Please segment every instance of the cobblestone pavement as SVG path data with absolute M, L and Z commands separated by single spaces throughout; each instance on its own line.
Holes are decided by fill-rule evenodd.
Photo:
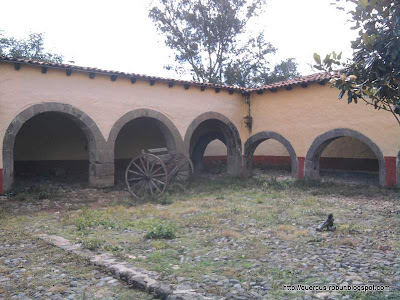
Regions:
M 185 241 L 184 233 L 177 239 L 163 243 L 161 249 L 156 249 L 151 242 L 140 239 L 140 243 L 127 244 L 126 257 L 136 257 L 138 265 L 142 260 L 143 267 L 152 267 L 151 260 L 154 256 L 173 270 L 162 279 L 174 284 L 177 289 L 193 289 L 214 295 L 239 300 L 262 299 L 352 299 L 361 300 L 400 299 L 400 266 L 398 221 L 400 217 L 399 194 L 393 190 L 370 190 L 376 194 L 371 198 L 367 185 L 357 188 L 343 186 L 342 194 L 334 193 L 335 185 L 330 189 L 334 195 L 315 189 L 301 199 L 298 189 L 284 195 L 284 188 L 273 190 L 275 181 L 271 181 L 268 192 L 249 196 L 254 190 L 234 196 L 231 201 L 229 194 L 209 193 L 196 202 L 177 199 L 174 205 L 152 205 L 149 214 L 151 218 L 164 217 L 167 213 L 190 232 Z M 29 194 L 39 198 L 34 200 L 25 199 L 23 192 L 9 201 L 0 201 L 0 295 L 5 299 L 151 299 L 148 295 L 130 289 L 125 285 L 74 257 L 32 238 L 34 234 L 53 230 L 45 226 L 59 227 L 64 215 L 77 214 L 83 205 L 103 212 L 117 200 L 119 205 L 130 197 L 124 190 L 99 190 L 62 185 Z M 343 286 L 369 284 L 390 286 L 390 292 L 370 294 L 360 293 L 311 292 L 288 295 L 273 293 L 284 285 L 297 283 L 318 285 L 331 284 Z M 106 228 L 100 226 L 93 229 L 93 234 L 97 233 L 111 243 L 117 237 L 126 241 L 134 234 L 140 236 L 146 234 L 133 228 Z M 340 227 L 336 232 L 316 233 L 315 228 L 316 221 L 326 218 L 326 206 L 329 211 L 334 211 L 336 220 Z M 178 269 L 190 266 L 194 269 L 200 265 L 206 269 L 211 265 L 230 274 L 199 274 L 196 279 Z M 254 213 L 276 209 L 277 213 L 273 215 L 279 222 L 270 227 L 264 224 L 264 217 L 253 221 Z M 9 217 L 7 222 L 1 222 L 3 214 L 14 214 L 20 223 L 25 215 L 36 222 L 20 226 Z M 206 214 L 205 224 L 193 222 L 207 212 L 216 215 L 214 228 Z M 116 223 L 131 206 L 122 206 L 121 215 L 116 215 Z M 302 211 L 290 211 L 288 207 L 297 205 Z M 41 221 L 40 214 L 46 214 L 48 221 Z M 48 200 L 46 192 L 57 195 Z M 191 241 L 196 241 L 193 247 L 189 247 Z M 229 228 L 230 232 L 223 232 L 223 228 Z M 161 256 L 163 252 L 174 254 Z M 244 259 L 238 253 L 248 255 Z M 192 211 L 187 207 L 193 205 Z M 202 251 L 201 246 L 208 251 Z
M 126 285 L 78 259 L 67 254 L 59 249 L 20 233 L 5 232 L 3 227 L 0 232 L 0 299 L 48 299 L 57 300 L 66 299 L 70 300 L 75 299 L 152 299 L 152 297 L 142 292 L 131 289 Z

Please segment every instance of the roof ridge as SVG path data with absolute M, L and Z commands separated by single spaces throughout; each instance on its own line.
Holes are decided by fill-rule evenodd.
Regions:
M 163 82 L 171 82 L 181 84 L 201 86 L 231 90 L 235 91 L 239 91 L 243 93 L 260 92 L 267 90 L 275 91 L 279 88 L 286 88 L 298 85 L 305 85 L 309 83 L 319 82 L 320 83 L 325 81 L 331 78 L 331 74 L 324 72 L 311 74 L 298 77 L 254 88 L 247 88 L 213 83 L 201 82 L 154 76 L 110 70 L 106 70 L 92 67 L 86 67 L 69 64 L 38 61 L 27 58 L 17 58 L 5 56 L 0 56 L 0 61 L 19 63 L 48 67 L 68 69 L 85 72 L 91 72 L 110 75 L 114 75 L 149 80 L 155 80 Z

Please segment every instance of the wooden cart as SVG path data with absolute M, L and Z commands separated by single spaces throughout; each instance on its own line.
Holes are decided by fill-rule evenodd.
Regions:
M 166 148 L 158 148 L 156 149 L 150 149 L 146 152 L 142 149 L 142 154 L 132 159 L 128 165 L 125 174 L 125 179 L 130 193 L 137 199 L 142 199 L 148 196 L 156 197 L 163 193 L 167 188 L 168 184 L 175 183 L 179 184 L 185 188 L 189 186 L 191 182 L 194 169 L 192 161 L 185 154 L 170 154 Z

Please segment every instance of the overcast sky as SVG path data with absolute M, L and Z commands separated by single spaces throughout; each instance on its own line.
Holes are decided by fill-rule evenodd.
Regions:
M 4 30 L 6 35 L 21 38 L 25 37 L 31 32 L 45 32 L 46 46 L 49 50 L 63 54 L 66 60 L 73 60 L 77 65 L 159 76 L 177 77 L 162 68 L 172 60 L 170 52 L 163 43 L 148 15 L 149 0 L 115 0 L 111 1 L 93 0 L 21 0 L 17 1 L 5 1 L 1 4 L 0 29 Z M 316 51 L 322 55 L 335 50 L 350 55 L 350 41 L 355 38 L 355 33 L 349 30 L 350 25 L 346 23 L 347 16 L 330 5 L 331 0 L 269 0 L 266 9 L 266 13 L 258 19 L 259 26 L 265 29 L 267 39 L 279 50 L 274 60 L 278 61 L 290 57 L 296 58 L 303 75 L 313 73 L 308 64 L 313 63 L 312 54 Z

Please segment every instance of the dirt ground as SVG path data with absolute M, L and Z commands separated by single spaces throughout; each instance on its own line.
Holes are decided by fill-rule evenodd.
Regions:
M 258 171 L 253 178 L 247 179 L 210 174 L 198 177 L 187 191 L 175 186 L 159 199 L 134 200 L 122 184 L 114 188 L 99 190 L 88 188 L 83 184 L 43 179 L 39 181 L 21 181 L 14 194 L 0 201 L 1 248 L 0 292 L 12 299 L 39 299 L 44 295 L 50 299 L 57 299 L 56 294 L 65 299 L 82 299 L 73 289 L 76 284 L 92 296 L 96 294 L 92 287 L 116 284 L 107 275 L 94 273 L 95 269 L 42 244 L 35 239 L 37 233 L 57 234 L 94 251 L 107 251 L 143 268 L 159 272 L 162 279 L 177 286 L 199 290 L 216 299 L 350 299 L 400 299 L 400 194 L 398 190 L 381 188 L 374 184 L 374 174 L 353 174 L 346 178 L 336 172 L 324 174 L 322 182 L 312 182 L 291 179 L 288 172 L 276 170 Z M 287 291 L 288 287 L 296 285 L 341 288 L 372 285 L 386 288 L 383 292 L 338 291 Z M 71 285 L 71 281 L 58 280 L 56 293 L 46 296 L 39 288 L 47 290 L 47 279 L 40 283 L 37 279 L 38 270 L 50 275 L 49 282 L 54 281 L 52 268 L 70 278 L 80 277 Z M 110 294 L 98 296 L 106 299 L 117 299 L 135 292 L 121 284 L 112 287 Z M 334 215 L 336 227 L 335 232 L 316 232 L 315 227 L 324 221 L 330 212 Z M 21 269 L 32 278 L 20 285 Z M 22 245 L 28 249 L 28 257 L 24 255 L 25 251 L 15 251 Z M 148 299 L 146 294 L 134 294 L 137 299 Z M 76 272 L 84 274 L 78 277 Z

